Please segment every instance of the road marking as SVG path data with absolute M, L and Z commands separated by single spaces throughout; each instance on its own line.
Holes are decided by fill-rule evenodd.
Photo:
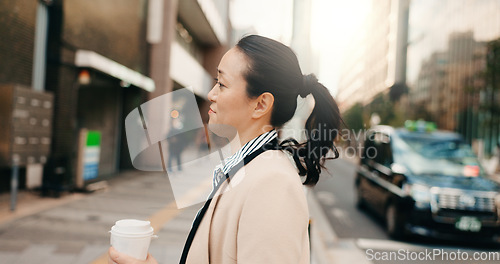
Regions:
M 423 250 L 429 247 L 420 246 L 408 243 L 387 240 L 375 239 L 369 239 L 359 238 L 356 243 L 359 248 L 367 249 L 380 250 L 392 251 L 396 251 L 400 249 L 406 249 L 414 251 Z
M 338 208 L 333 208 L 330 213 L 343 225 L 350 227 L 352 227 L 352 219 L 351 221 L 348 212 L 342 209 Z
M 153 214 L 148 220 L 149 220 L 156 233 L 163 228 L 166 223 L 173 219 L 182 212 L 185 210 L 183 209 L 177 209 L 176 203 L 175 201 L 168 204 L 167 206 Z M 207 187 L 211 185 L 211 183 L 203 182 L 205 183 L 200 184 L 194 188 L 189 191 L 186 195 L 181 198 L 184 202 L 191 201 L 196 201 L 199 195 L 199 193 L 205 191 Z M 97 259 L 92 262 L 92 264 L 107 264 L 108 256 L 107 251 Z
M 336 202 L 336 198 L 333 193 L 326 191 L 319 191 L 315 193 L 317 198 L 322 204 L 330 206 L 334 205 Z

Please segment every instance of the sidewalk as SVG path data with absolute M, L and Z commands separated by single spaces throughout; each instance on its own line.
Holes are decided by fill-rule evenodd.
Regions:
M 160 238 L 151 244 L 151 251 L 161 263 L 174 263 L 178 248 L 183 245 L 180 241 L 189 225 L 178 225 L 179 221 L 187 223 L 196 211 L 195 207 L 181 211 L 172 206 L 173 199 L 167 178 L 161 173 L 148 173 L 136 171 L 124 173 L 110 182 L 107 190 L 84 195 L 75 200 L 72 194 L 59 199 L 63 201 L 41 211 L 31 207 L 32 214 L 22 215 L 18 218 L 0 217 L 5 220 L 0 223 L 0 264 L 29 263 L 92 263 L 105 254 L 109 246 L 109 230 L 116 220 L 126 218 L 151 219 Z M 25 202 L 21 200 L 18 205 L 19 211 L 23 210 Z M 41 204 L 51 201 L 40 197 Z M 0 215 L 5 215 L 6 211 L 2 211 Z M 171 220 L 175 217 L 176 221 Z
M 0 214 L 0 264 L 33 263 L 44 264 L 73 263 L 77 264 L 92 263 L 107 263 L 106 252 L 109 246 L 109 230 L 116 220 L 125 218 L 150 219 L 158 238 L 152 241 L 150 252 L 160 263 L 178 263 L 179 258 L 193 219 L 201 204 L 191 206 L 181 210 L 177 209 L 167 177 L 162 173 L 152 173 L 136 171 L 130 171 L 121 174 L 108 182 L 109 187 L 105 190 L 87 194 L 70 194 L 57 199 L 37 197 L 33 194 L 24 192 L 19 196 L 18 210 L 12 214 L 8 209 L 8 204 L 3 195 Z M 311 231 L 312 263 L 317 264 L 354 262 L 363 263 L 358 249 L 351 248 L 339 248 L 336 242 L 336 237 L 312 193 L 309 193 L 308 198 L 312 222 Z M 185 195 L 190 196 L 199 191 L 195 188 Z

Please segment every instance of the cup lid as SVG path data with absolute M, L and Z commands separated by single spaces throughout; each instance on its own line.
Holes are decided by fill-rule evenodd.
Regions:
M 150 221 L 145 221 L 133 219 L 125 219 L 121 220 L 118 220 L 112 228 L 111 231 L 120 233 L 125 234 L 133 235 L 148 234 L 153 232 Z

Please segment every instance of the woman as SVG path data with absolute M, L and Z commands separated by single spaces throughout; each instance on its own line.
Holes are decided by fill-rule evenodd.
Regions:
M 215 189 L 218 195 L 206 203 L 195 220 L 180 263 L 309 263 L 308 208 L 302 185 L 314 185 L 318 180 L 326 154 L 331 150 L 338 156 L 333 143 L 342 122 L 337 105 L 327 89 L 312 75 L 303 76 L 295 54 L 290 48 L 276 41 L 252 34 L 240 40 L 237 45 L 226 53 L 220 61 L 216 83 L 207 96 L 211 103 L 209 114 L 209 125 L 226 125 L 236 128 L 241 145 L 232 145 L 233 154 L 214 170 L 214 181 L 219 190 Z M 277 130 L 293 117 L 297 104 L 297 96 L 305 97 L 310 94 L 314 97 L 315 106 L 306 123 L 305 131 L 307 142 L 300 144 L 291 139 L 277 144 Z M 110 263 L 157 263 L 150 255 L 145 262 L 126 262 L 132 260 L 110 248 Z M 290 162 L 290 155 L 296 163 Z M 230 191 L 224 191 L 231 185 Z M 239 170 L 244 164 L 244 170 Z

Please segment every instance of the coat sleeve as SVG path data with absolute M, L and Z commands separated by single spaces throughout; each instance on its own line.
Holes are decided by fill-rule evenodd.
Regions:
M 306 199 L 300 180 L 292 175 L 279 172 L 267 176 L 256 182 L 244 203 L 238 227 L 237 246 L 237 263 L 242 264 L 269 263 L 283 264 L 302 263 L 309 258 L 308 222 L 309 218 Z

